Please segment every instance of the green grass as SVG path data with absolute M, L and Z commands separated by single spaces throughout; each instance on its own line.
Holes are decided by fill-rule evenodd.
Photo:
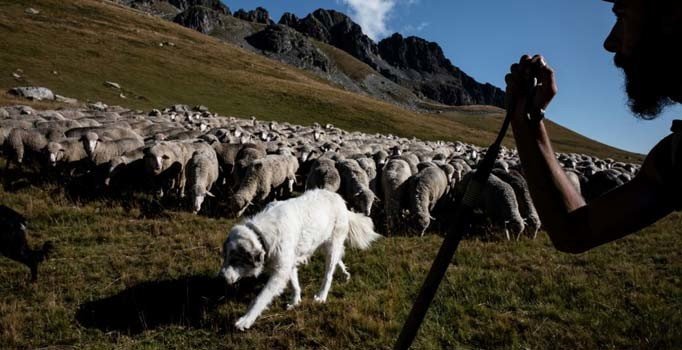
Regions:
M 336 277 L 327 304 L 321 306 L 310 301 L 322 281 L 322 258 L 318 255 L 301 273 L 304 301 L 298 310 L 284 311 L 288 295 L 278 298 L 248 333 L 235 333 L 230 326 L 245 311 L 252 294 L 240 299 L 227 298 L 207 308 L 197 323 L 185 322 L 180 313 L 177 320 L 131 334 L 117 330 L 106 331 L 78 324 L 75 318 L 80 305 L 114 296 L 124 291 L 139 290 L 142 283 L 161 283 L 153 292 L 160 299 L 173 292 L 165 281 L 192 277 L 210 278 L 219 270 L 221 244 L 234 221 L 193 216 L 187 213 L 171 212 L 169 220 L 139 219 L 139 209 L 126 212 L 117 204 L 101 201 L 76 204 L 64 198 L 56 187 L 27 188 L 14 193 L 0 191 L 2 202 L 25 214 L 30 222 L 30 239 L 34 244 L 49 239 L 56 242 L 57 254 L 42 266 L 39 284 L 27 284 L 28 269 L 3 257 L 0 266 L 0 349 L 48 348 L 115 349 L 282 349 L 390 349 L 441 241 L 440 237 L 382 239 L 368 251 L 347 250 L 346 260 L 353 276 L 348 283 Z M 577 257 L 554 251 L 544 233 L 538 239 L 515 242 L 464 240 L 421 330 L 415 349 L 459 348 L 464 349 L 676 349 L 682 340 L 682 300 L 680 291 L 682 215 L 676 213 L 640 233 Z M 168 299 L 168 309 L 180 307 L 184 299 Z M 104 314 L 98 321 L 105 322 L 117 314 Z M 133 307 L 129 304 L 122 304 L 120 310 Z
M 475 117 L 480 113 L 464 108 L 456 109 L 443 106 L 430 106 L 447 113 L 419 113 L 341 89 L 314 75 L 250 52 L 164 20 L 148 16 L 108 2 L 89 0 L 68 0 L 14 1 L 0 0 L 0 91 L 23 85 L 40 85 L 48 87 L 61 95 L 77 98 L 82 101 L 98 101 L 144 109 L 158 108 L 178 103 L 194 105 L 202 104 L 221 114 L 307 124 L 315 122 L 334 124 L 345 129 L 387 133 L 430 140 L 462 141 L 487 146 L 494 137 L 502 112 L 498 109 L 490 114 L 497 118 L 486 118 L 487 129 L 480 129 Z M 574 133 L 565 133 L 564 140 L 554 135 L 558 151 L 590 153 L 599 156 L 620 159 L 637 158 L 637 155 L 601 145 Z M 326 53 L 335 59 L 341 70 L 359 79 L 370 73 L 369 67 L 337 49 L 319 44 Z M 104 81 L 115 81 L 123 87 L 126 98 L 119 98 L 119 92 L 103 85 Z M 22 70 L 23 81 L 16 81 L 11 74 L 18 69 Z M 39 15 L 28 15 L 24 10 L 31 6 L 41 11 Z M 0 96 L 0 103 L 15 102 L 6 96 Z M 163 42 L 173 42 L 175 47 L 158 46 Z

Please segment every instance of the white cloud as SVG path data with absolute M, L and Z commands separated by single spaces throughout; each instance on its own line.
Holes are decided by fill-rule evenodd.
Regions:
M 351 10 L 350 16 L 362 27 L 364 33 L 374 40 L 381 38 L 389 33 L 387 22 L 389 18 L 390 13 L 396 5 L 397 0 L 342 0 L 345 4 L 349 6 Z M 411 3 L 416 0 L 410 0 Z
M 406 34 L 412 34 L 421 32 L 423 30 L 431 24 L 428 22 L 421 22 L 421 23 L 415 26 L 416 25 L 409 24 L 404 27 L 402 31 Z

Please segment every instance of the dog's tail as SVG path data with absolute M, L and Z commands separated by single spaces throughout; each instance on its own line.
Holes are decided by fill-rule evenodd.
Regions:
M 349 219 L 349 230 L 348 239 L 352 247 L 363 250 L 368 248 L 371 243 L 382 236 L 374 232 L 374 226 L 372 220 L 368 216 L 348 211 Z

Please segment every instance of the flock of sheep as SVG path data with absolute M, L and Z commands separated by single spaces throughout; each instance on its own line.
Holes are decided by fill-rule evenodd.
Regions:
M 94 179 L 103 195 L 110 193 L 127 194 L 142 192 L 169 200 L 198 214 L 208 202 L 222 204 L 222 215 L 240 215 L 258 210 L 270 201 L 285 199 L 312 188 L 323 188 L 341 194 L 351 210 L 370 216 L 378 229 L 386 234 L 423 234 L 428 230 L 439 230 L 451 215 L 485 149 L 460 142 L 424 141 L 387 135 L 344 131 L 329 124 L 306 126 L 220 116 L 201 106 L 178 105 L 146 113 L 97 103 L 74 109 L 38 110 L 25 106 L 0 107 L 0 143 L 8 168 L 45 173 L 63 183 L 78 183 L 85 176 Z M 489 182 L 478 203 L 478 212 L 486 225 L 504 233 L 507 239 L 526 233 L 534 238 L 541 225 L 521 171 L 515 150 L 503 149 Z M 627 182 L 637 173 L 639 166 L 577 154 L 557 154 L 558 158 L 577 187 L 588 200 Z

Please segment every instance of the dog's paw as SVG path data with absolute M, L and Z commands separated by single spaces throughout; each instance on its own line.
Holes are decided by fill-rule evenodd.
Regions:
M 318 295 L 315 295 L 314 297 L 314 301 L 320 303 L 325 303 L 326 301 L 326 297 L 322 297 Z
M 240 331 L 244 331 L 250 328 L 253 324 L 255 320 L 252 320 L 245 315 L 244 317 L 239 318 L 235 324 L 236 329 Z
M 286 309 L 289 310 L 291 310 L 298 306 L 301 302 L 301 298 L 299 297 L 294 299 L 293 299 L 291 303 L 286 305 Z

